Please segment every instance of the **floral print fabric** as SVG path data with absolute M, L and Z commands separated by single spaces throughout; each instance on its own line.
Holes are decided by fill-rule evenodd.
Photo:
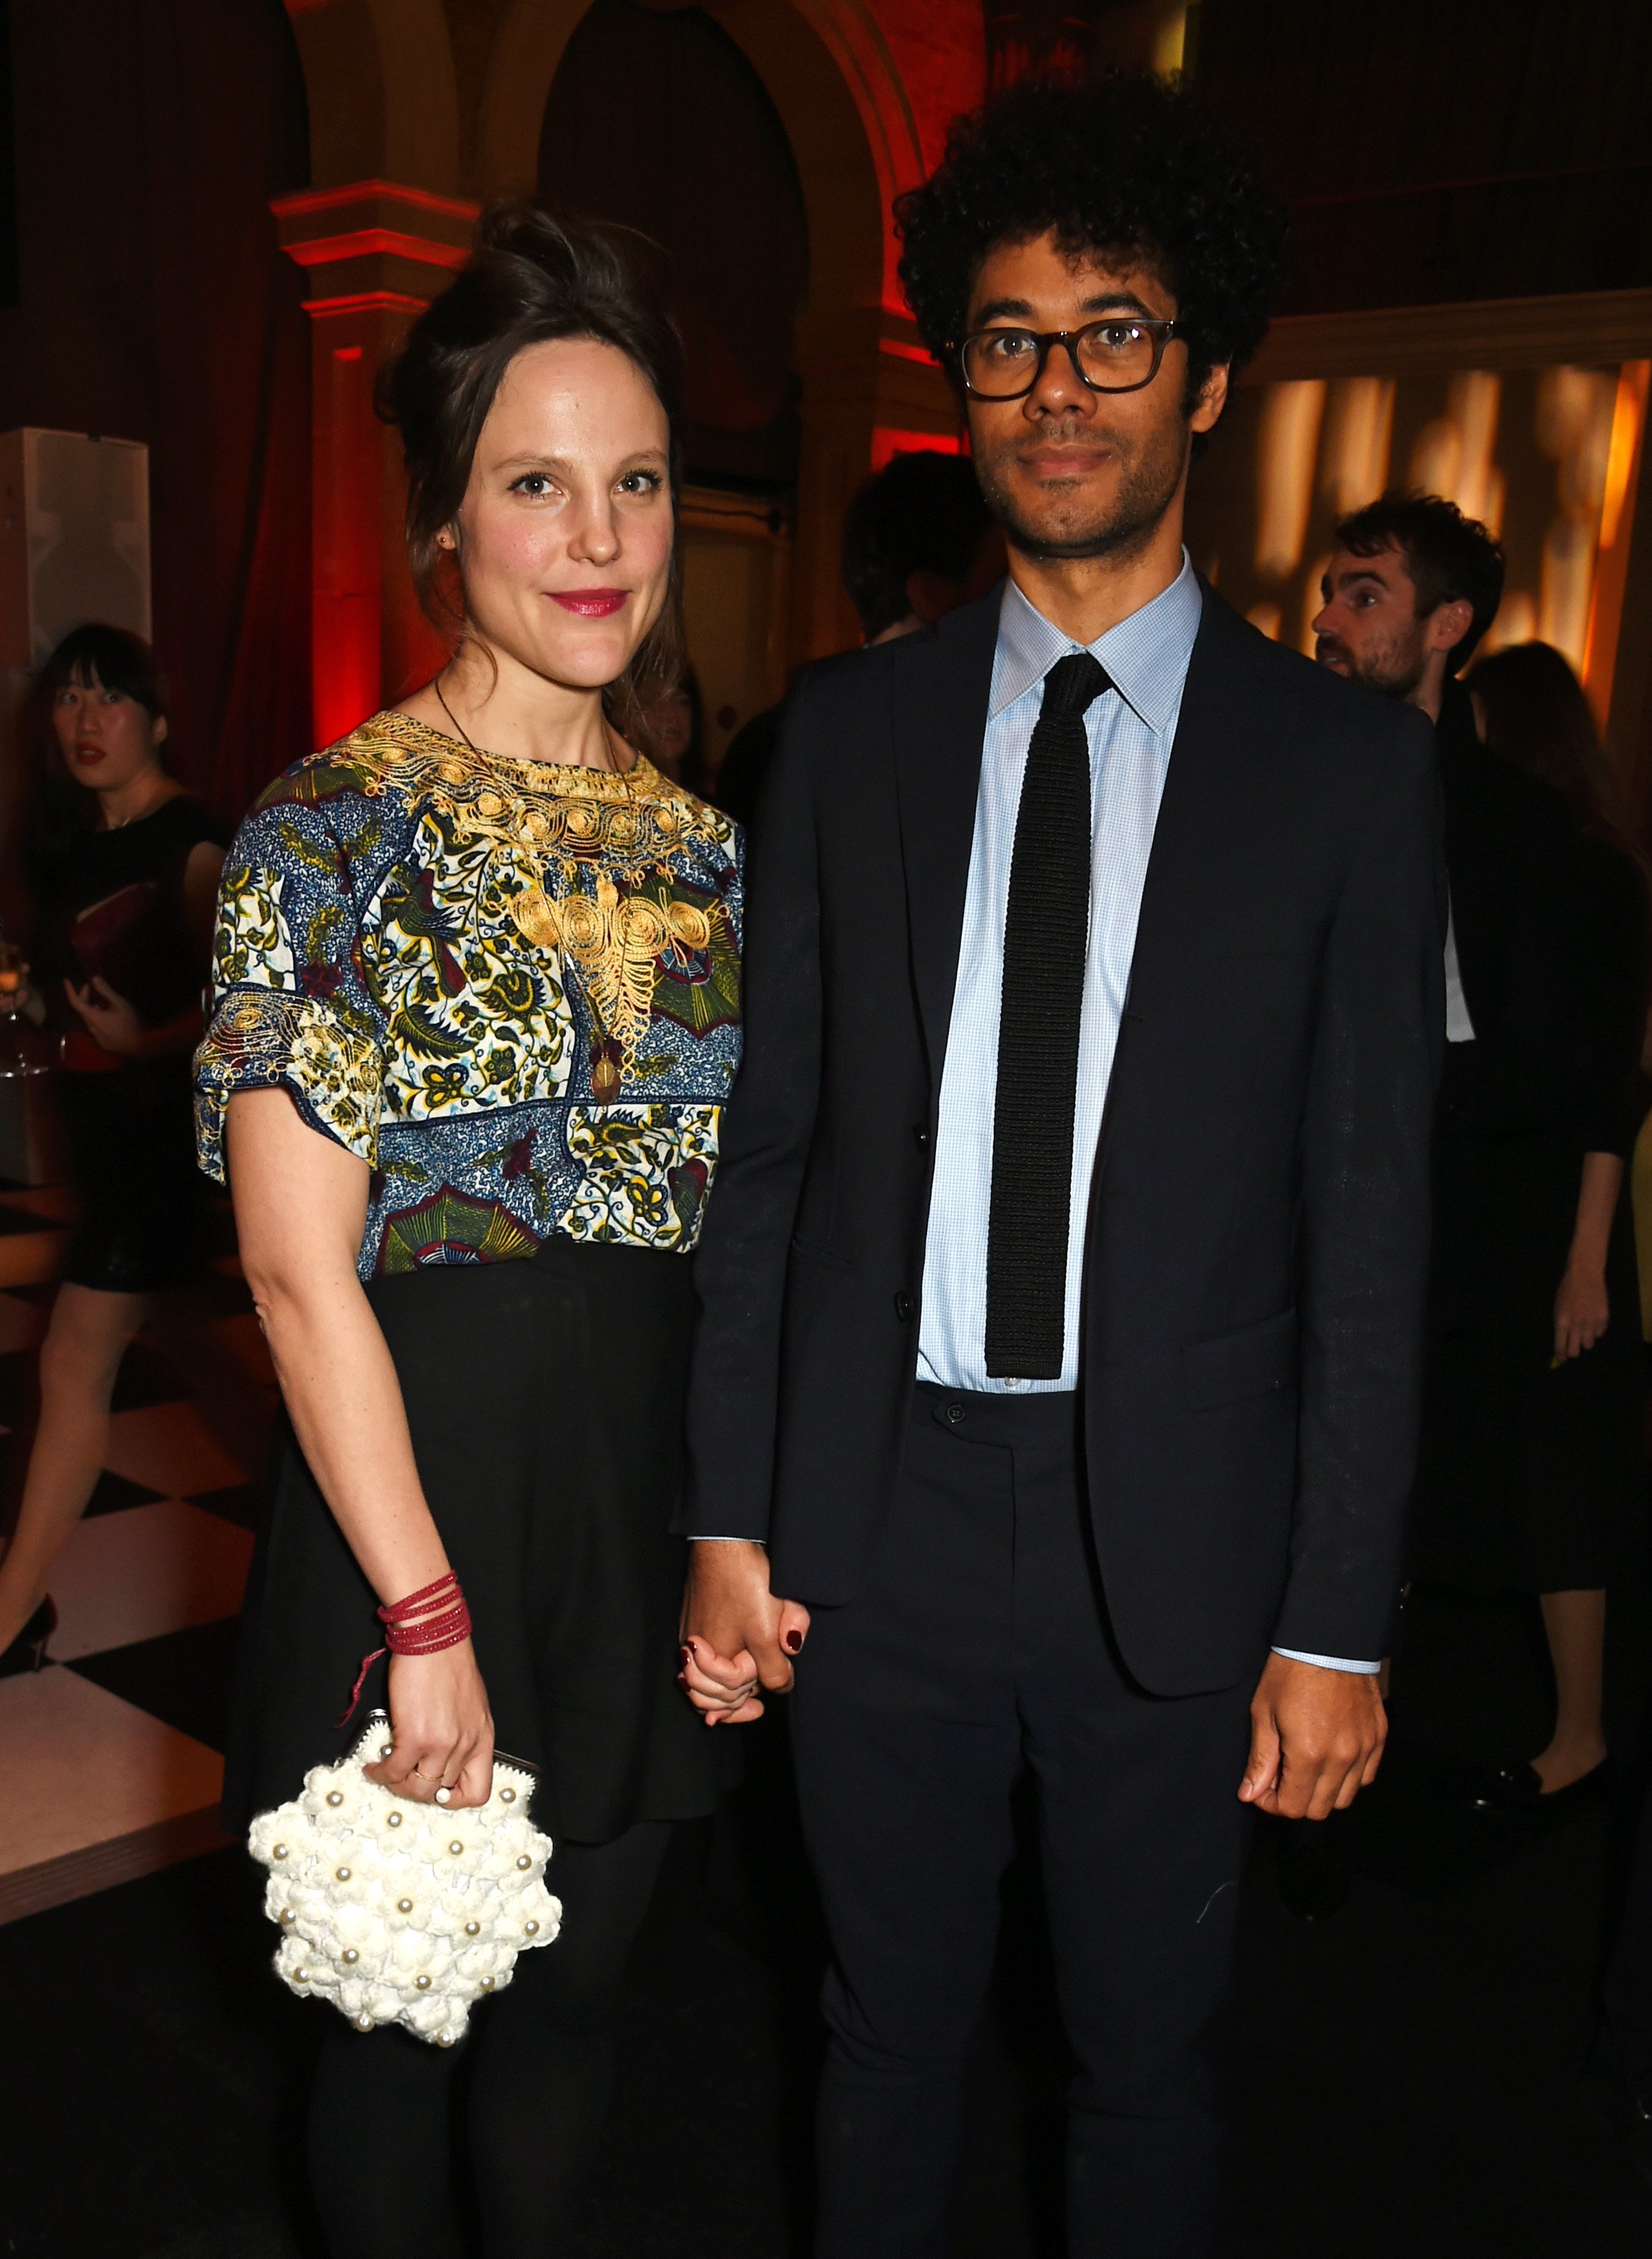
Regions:
M 241 827 L 223 873 L 215 952 L 213 1015 L 196 1059 L 198 1143 L 203 1169 L 222 1179 L 224 1107 L 236 1089 L 285 1087 L 313 1125 L 360 1156 L 374 1172 L 360 1266 L 364 1278 L 445 1262 L 496 1261 L 530 1254 L 549 1233 L 683 1251 L 693 1248 L 716 1162 L 719 1115 L 739 1061 L 742 873 L 739 830 L 640 759 L 627 775 L 514 761 L 473 750 L 404 716 L 385 712 L 275 780 Z

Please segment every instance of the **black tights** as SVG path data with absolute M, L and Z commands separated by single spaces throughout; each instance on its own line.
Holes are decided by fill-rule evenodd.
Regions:
M 573 2215 L 610 2096 L 626 1959 L 645 1915 L 671 1830 L 667 1822 L 643 1821 L 608 1845 L 559 1844 L 546 1878 L 563 1903 L 563 1933 L 549 1946 L 520 1956 L 509 1989 L 475 2011 L 468 2041 L 445 2052 L 394 2027 L 360 2035 L 336 2016 L 324 2043 L 310 2115 L 309 2155 L 316 2200 L 335 2259 L 450 2259 L 462 2249 L 452 2203 L 455 2094 L 463 2095 L 481 2248 L 488 2259 L 553 2259 Z

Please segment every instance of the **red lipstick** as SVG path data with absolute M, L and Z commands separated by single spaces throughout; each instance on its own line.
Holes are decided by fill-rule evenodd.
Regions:
M 578 616 L 591 619 L 604 619 L 615 614 L 626 602 L 630 591 L 618 588 L 595 588 L 551 592 L 553 601 Z

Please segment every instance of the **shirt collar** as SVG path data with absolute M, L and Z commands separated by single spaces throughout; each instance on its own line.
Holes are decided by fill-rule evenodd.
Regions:
M 1202 611 L 1202 593 L 1185 548 L 1180 573 L 1166 589 L 1087 646 L 1132 709 L 1156 732 L 1164 732 L 1177 710 Z M 1082 649 L 1031 605 L 1012 579 L 1005 581 L 988 709 L 992 719 L 1038 685 L 1058 659 Z

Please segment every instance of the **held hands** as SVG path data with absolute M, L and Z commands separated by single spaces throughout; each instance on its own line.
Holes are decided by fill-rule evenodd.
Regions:
M 768 1558 L 763 1546 L 745 1540 L 715 1540 L 693 1543 L 681 1624 L 684 1664 L 678 1680 L 708 1725 L 751 1722 L 764 1714 L 758 1687 L 772 1693 L 789 1692 L 795 1679 L 791 1659 L 801 1652 L 809 1628 L 809 1613 L 798 1603 L 777 1600 L 770 1592 Z
M 1611 1313 L 1603 1265 L 1570 1260 L 1557 1292 L 1555 1308 L 1554 1358 L 1556 1365 L 1572 1359 L 1594 1346 L 1606 1330 Z
M 393 1747 L 390 1757 L 363 1767 L 367 1776 L 409 1800 L 433 1804 L 438 1788 L 449 1789 L 446 1809 L 481 1806 L 490 1795 L 495 1728 L 471 1640 L 467 1639 L 429 1656 L 392 1655 L 388 1668 L 388 1696 Z
M 1303 1663 L 1273 1654 L 1269 1658 L 1251 1702 L 1251 1755 L 1238 1792 L 1239 1798 L 1278 1818 L 1324 1820 L 1333 1808 L 1344 1810 L 1376 1777 L 1387 1735 L 1385 1713 L 1377 1678 Z
M 115 1055 L 135 1057 L 144 1051 L 146 1030 L 138 1013 L 130 1002 L 117 994 L 99 975 L 82 988 L 66 980 L 64 987 L 70 1001 L 99 1048 Z

